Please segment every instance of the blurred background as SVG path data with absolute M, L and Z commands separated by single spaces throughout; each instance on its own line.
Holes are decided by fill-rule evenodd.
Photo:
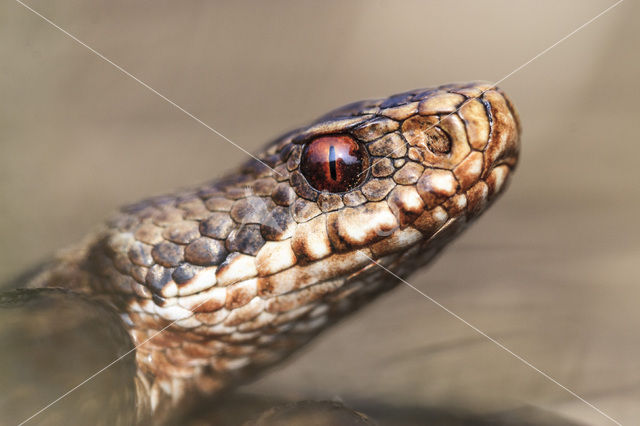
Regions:
M 640 281 L 638 274 L 640 255 L 640 144 L 636 135 L 640 81 L 638 4 L 625 2 L 501 83 L 520 111 L 524 129 L 521 162 L 508 193 L 431 267 L 412 276 L 410 282 L 625 425 L 640 423 Z M 453 81 L 498 80 L 611 5 L 613 1 L 441 1 L 218 2 L 30 0 L 29 5 L 249 151 L 257 150 L 269 139 L 345 103 Z M 120 205 L 214 178 L 246 160 L 247 156 L 14 1 L 0 4 L 0 281 L 5 281 L 48 257 L 54 251 L 78 241 Z M 242 392 L 290 400 L 339 398 L 355 408 L 371 406 L 434 407 L 484 414 L 534 407 L 583 424 L 612 424 L 604 417 L 404 285 L 392 292 L 322 336 L 285 366 L 244 388 Z

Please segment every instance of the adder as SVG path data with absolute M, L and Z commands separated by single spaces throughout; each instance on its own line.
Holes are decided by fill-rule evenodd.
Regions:
M 307 126 L 292 131 L 267 144 L 256 156 L 225 177 L 199 186 L 148 199 L 122 208 L 106 224 L 82 242 L 62 252 L 26 284 L 26 288 L 64 288 L 64 295 L 96 303 L 126 332 L 113 334 L 135 349 L 135 362 L 130 379 L 135 390 L 122 409 L 122 422 L 159 421 L 197 395 L 218 394 L 252 378 L 288 357 L 325 329 L 397 285 L 400 280 L 428 263 L 504 191 L 518 160 L 521 124 L 512 103 L 501 90 L 488 83 L 463 83 L 411 91 L 380 99 L 361 101 L 334 110 Z

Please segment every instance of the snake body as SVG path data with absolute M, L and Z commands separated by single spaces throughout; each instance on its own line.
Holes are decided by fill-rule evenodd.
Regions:
M 501 90 L 486 83 L 466 83 L 416 90 L 381 99 L 358 102 L 332 111 L 308 126 L 290 132 L 268 144 L 256 157 L 222 179 L 172 194 L 148 199 L 124 208 L 84 242 L 60 255 L 56 263 L 36 278 L 31 287 L 64 287 L 115 308 L 136 347 L 138 420 L 158 417 L 187 400 L 189 395 L 217 393 L 252 377 L 289 356 L 321 331 L 398 283 L 384 268 L 403 278 L 429 261 L 502 192 L 518 160 L 520 124 L 513 105 Z M 302 171 L 311 142 L 325 137 L 348 138 L 366 159 L 346 190 L 317 190 L 324 177 Z M 329 152 L 329 176 L 338 182 L 341 169 L 332 145 Z

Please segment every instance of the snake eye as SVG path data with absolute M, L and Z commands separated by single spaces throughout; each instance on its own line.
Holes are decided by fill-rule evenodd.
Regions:
M 343 135 L 318 137 L 306 145 L 302 154 L 300 170 L 311 186 L 320 191 L 325 191 L 336 193 L 348 191 L 362 182 L 366 176 L 366 172 L 368 165 L 368 157 L 362 146 L 349 136 Z

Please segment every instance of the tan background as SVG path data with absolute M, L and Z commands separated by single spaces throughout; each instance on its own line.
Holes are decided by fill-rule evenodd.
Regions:
M 640 331 L 639 295 L 640 225 L 640 145 L 637 135 L 640 62 L 637 53 L 640 36 L 637 5 L 629 0 L 500 84 L 518 105 L 524 125 L 524 146 L 520 167 L 508 194 L 431 268 L 413 275 L 412 283 L 626 425 L 640 423 Z M 37 10 L 251 152 L 268 139 L 346 102 L 447 82 L 480 79 L 496 81 L 609 6 L 612 1 L 518 2 L 293 2 L 29 1 Z M 246 159 L 245 155 L 18 4 L 7 0 L 0 5 L 0 277 L 4 281 L 87 233 L 120 204 L 213 178 Z M 461 406 L 470 410 L 490 411 L 526 405 L 547 409 L 589 424 L 608 424 L 605 418 L 405 286 L 400 288 L 322 337 L 292 363 L 250 386 L 247 391 L 293 398 L 333 398 L 422 406 Z

